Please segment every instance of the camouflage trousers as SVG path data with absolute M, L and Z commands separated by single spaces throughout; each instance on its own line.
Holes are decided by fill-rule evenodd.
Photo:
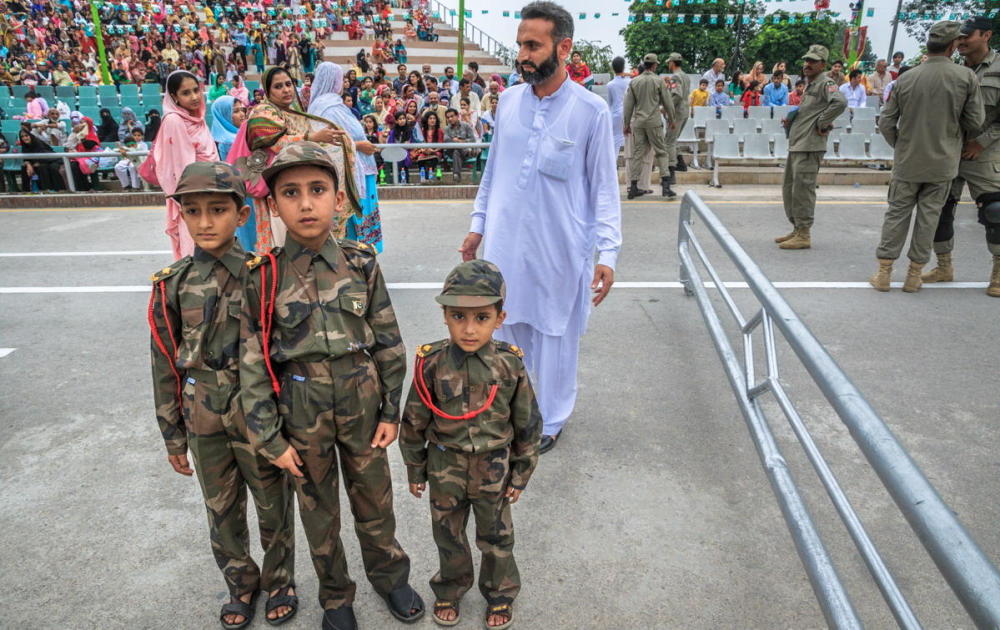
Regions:
M 282 385 L 279 406 L 284 435 L 303 460 L 303 478 L 294 478 L 302 521 L 319 581 L 319 600 L 323 609 L 332 609 L 353 603 L 356 587 L 349 575 L 340 535 L 339 472 L 342 472 L 368 579 L 378 593 L 384 595 L 408 583 L 410 560 L 395 538 L 395 521 L 390 471 L 386 449 L 372 448 L 371 443 L 378 424 L 381 396 L 378 374 L 373 360 L 365 353 L 354 353 L 331 362 L 313 363 L 286 363 L 282 365 Z
M 183 385 L 183 413 L 188 435 L 188 442 L 207 510 L 212 550 L 232 597 L 261 589 L 271 591 L 294 583 L 293 491 L 286 475 L 253 449 L 247 437 L 247 428 L 239 400 L 238 376 L 237 372 L 189 370 Z M 247 486 L 255 502 L 264 557 L 261 569 L 250 555 L 247 520 Z
M 466 533 L 471 508 L 475 518 L 476 544 L 482 555 L 479 580 L 480 591 L 490 605 L 512 603 L 520 589 L 520 577 L 513 554 L 514 536 L 510 505 L 504 495 L 509 479 L 509 447 L 478 454 L 468 454 L 430 444 L 428 448 L 427 468 L 433 535 L 439 551 L 440 568 L 429 583 L 438 599 L 456 602 L 471 588 L 474 576 L 473 560 Z

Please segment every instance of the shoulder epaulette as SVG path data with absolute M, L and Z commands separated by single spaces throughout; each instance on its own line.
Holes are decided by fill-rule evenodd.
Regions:
M 340 247 L 345 248 L 353 249 L 368 253 L 372 255 L 376 254 L 375 249 L 366 243 L 361 242 L 344 238 L 338 238 L 337 242 Z
M 255 269 L 265 262 L 269 260 L 267 256 L 262 255 L 250 254 L 248 252 L 248 259 L 246 262 L 247 267 L 251 270 Z M 276 256 L 281 253 L 281 247 L 276 247 L 269 250 L 270 253 Z
M 171 265 L 160 270 L 152 274 L 151 278 L 151 282 L 155 284 L 174 275 L 191 263 L 192 259 L 189 255 L 176 261 Z
M 449 344 L 449 340 L 442 340 L 429 344 L 419 345 L 416 351 L 417 357 L 424 358 L 428 357 L 444 349 Z
M 495 340 L 495 343 L 498 350 L 509 352 L 513 354 L 519 358 L 523 359 L 524 355 L 523 351 L 519 347 L 500 340 Z

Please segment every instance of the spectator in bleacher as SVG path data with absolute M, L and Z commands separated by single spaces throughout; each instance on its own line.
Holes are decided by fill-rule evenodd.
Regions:
M 210 89 L 207 97 L 209 102 L 213 102 L 222 96 L 224 96 L 228 93 L 229 87 L 225 83 L 225 77 L 223 73 L 216 76 L 215 82 Z
M 459 98 L 465 98 L 469 99 L 471 107 L 476 110 L 479 110 L 481 106 L 480 98 L 473 88 L 474 86 L 468 78 L 463 78 L 459 84 Z
M 746 116 L 748 112 L 748 108 L 752 106 L 760 106 L 762 102 L 762 85 L 757 81 L 752 81 L 744 92 L 741 97 L 741 104 L 744 110 L 744 116 Z
M 68 135 L 66 131 L 65 126 L 59 117 L 59 111 L 52 107 L 48 112 L 46 118 L 37 122 L 31 123 L 31 133 L 43 141 L 52 146 L 64 146 Z
M 55 86 L 73 86 L 74 83 L 73 79 L 68 70 L 68 64 L 65 62 L 61 62 L 57 68 L 53 73 L 53 81 Z
M 468 68 L 473 74 L 472 80 L 473 84 L 479 86 L 480 90 L 477 92 L 481 98 L 487 86 L 485 79 L 480 75 L 478 62 L 474 61 L 468 61 Z M 429 65 L 427 72 L 430 72 Z
M 236 100 L 232 97 L 227 95 L 216 99 L 211 105 L 211 132 L 221 160 L 226 160 L 230 149 L 234 143 L 244 114 L 239 123 L 236 122 L 236 116 L 234 116 Z
M 421 111 L 421 120 L 426 116 L 428 112 L 434 112 L 437 116 L 439 122 L 445 120 L 445 116 L 447 108 L 440 103 L 440 94 L 437 92 L 430 92 L 427 97 L 427 101 Z
M 881 99 L 887 85 L 893 80 L 892 76 L 887 69 L 887 62 L 883 59 L 879 59 L 876 63 L 875 72 L 868 76 L 867 95 L 877 95 Z
M 465 97 L 461 97 L 459 101 L 460 105 L 459 110 L 459 117 L 460 121 L 469 125 L 472 129 L 474 133 L 476 143 L 481 139 L 482 132 L 482 128 L 480 120 L 481 116 L 480 111 L 472 109 L 470 100 Z M 447 111 L 446 113 L 446 121 L 447 119 Z
M 790 92 L 792 90 L 792 86 L 790 78 L 787 73 L 787 65 L 785 61 L 778 61 L 772 68 L 772 75 L 780 72 L 783 77 L 783 83 Z
M 405 114 L 401 113 L 397 116 L 390 112 L 386 117 L 386 127 L 388 131 L 386 138 L 386 144 L 409 144 L 417 142 L 414 127 L 408 124 L 406 118 Z M 400 171 L 400 182 L 408 182 L 409 176 L 408 170 L 411 165 L 411 160 L 408 151 L 406 157 L 398 163 Z
M 25 97 L 26 105 L 26 110 L 24 118 L 30 120 L 43 120 L 49 109 L 49 107 L 45 99 L 37 94 L 32 90 L 27 93 Z
M 3 176 L 0 180 L 0 185 L 5 193 L 10 193 L 25 192 L 18 186 L 17 177 L 21 167 L 18 165 L 16 160 L 3 160 L 2 167 L 2 172 Z M 10 154 L 11 148 L 5 137 L 0 136 L 0 154 Z
M 144 125 L 138 121 L 134 111 L 128 107 L 123 107 L 121 111 L 122 119 L 121 123 L 119 124 L 117 136 L 118 141 L 122 142 L 131 137 L 133 130 L 137 129 L 141 132 L 144 131 Z
M 408 58 L 408 54 L 407 49 L 401 39 L 397 39 L 393 47 L 392 53 L 396 61 L 402 64 L 405 64 Z
M 232 79 L 232 86 L 228 92 L 228 95 L 233 97 L 245 107 L 249 106 L 250 102 L 250 98 L 249 91 L 245 83 L 241 77 L 238 75 Z
M 65 190 L 65 184 L 59 170 L 60 158 L 33 158 L 24 160 L 22 168 L 22 189 L 27 192 L 32 190 L 32 182 L 35 182 L 39 192 L 51 192 Z M 33 135 L 26 129 L 22 127 L 19 134 L 20 153 L 29 154 L 54 153 L 52 146 Z
M 711 68 L 703 74 L 703 78 L 707 80 L 708 84 L 714 86 L 719 80 L 725 82 L 724 67 L 725 69 L 725 61 L 720 58 L 716 58 L 713 62 Z
M 498 82 L 491 80 L 488 86 L 488 89 L 481 101 L 481 110 L 485 111 L 489 109 L 489 102 L 492 96 L 493 97 L 499 98 L 501 90 Z
M 194 74 L 179 69 L 167 78 L 166 90 L 162 100 L 163 117 L 151 154 L 158 182 L 167 197 L 166 208 L 166 233 L 170 239 L 175 260 L 193 254 L 194 243 L 180 216 L 181 210 L 179 204 L 170 197 L 174 192 L 183 169 L 190 163 L 198 161 L 218 161 L 218 151 L 206 121 L 206 104 L 202 86 Z
M 892 57 L 892 64 L 887 68 L 893 80 L 896 80 L 902 69 L 905 56 L 902 52 L 896 51 Z
M 470 89 L 481 99 L 484 93 L 483 87 L 475 80 L 477 75 L 475 71 L 470 68 L 463 73 L 463 79 L 469 81 Z M 461 82 L 458 83 L 461 90 Z
M 100 120 L 98 121 L 97 132 L 98 138 L 101 143 L 112 143 L 118 141 L 118 135 L 119 123 L 113 117 L 109 108 L 100 108 Z
M 410 150 L 410 157 L 416 168 L 423 168 L 429 177 L 437 169 L 443 156 L 442 149 L 424 148 Z M 443 128 L 435 111 L 430 111 L 422 118 L 421 131 L 423 142 L 432 143 L 444 143 L 444 137 Z
M 726 92 L 725 79 L 718 79 L 715 84 L 715 90 L 711 94 L 709 98 L 708 105 L 717 108 L 731 105 L 733 101 L 729 94 Z
M 841 85 L 839 89 L 848 101 L 848 107 L 852 109 L 866 106 L 867 99 L 866 90 L 861 84 L 862 70 L 855 69 L 850 72 L 848 82 Z
M 571 56 L 571 62 L 565 67 L 572 81 L 589 88 L 588 83 L 592 82 L 592 74 L 587 64 L 583 61 L 582 56 L 578 51 L 574 51 Z
M 444 130 L 445 143 L 471 143 L 476 142 L 475 132 L 469 124 L 460 120 L 459 112 L 451 107 L 446 114 L 446 120 L 447 124 Z M 464 160 L 472 155 L 472 149 L 450 149 L 448 153 L 451 163 L 454 181 L 458 184 L 461 180 L 461 173 Z
M 804 80 L 800 79 L 795 84 L 794 90 L 789 93 L 788 105 L 793 106 L 799 106 L 801 103 L 801 98 L 804 92 L 806 84 Z
M 147 110 L 145 117 L 146 121 L 144 135 L 144 141 L 150 143 L 154 141 L 159 130 L 161 120 L 159 111 L 156 109 Z
M 736 73 L 727 87 L 727 91 L 733 103 L 740 101 L 745 89 L 743 81 L 743 75 Z
M 844 75 L 844 66 L 843 62 L 838 60 L 838 61 L 833 62 L 831 69 L 828 73 L 828 77 L 835 82 L 837 86 L 842 85 L 847 82 L 847 78 Z
M 766 76 L 764 72 L 764 64 L 760 61 L 756 61 L 753 65 L 749 73 L 742 75 L 741 82 L 745 92 L 755 80 L 761 87 L 766 83 Z
M 138 172 L 138 168 L 144 158 L 140 156 L 129 156 L 127 152 L 149 149 L 144 141 L 142 131 L 136 129 L 130 138 L 125 141 L 123 146 L 119 151 L 121 159 L 116 162 L 114 169 L 123 191 L 136 190 L 141 190 L 141 184 Z
M 788 88 L 784 83 L 785 78 L 783 72 L 779 71 L 772 74 L 771 81 L 763 90 L 763 106 L 783 106 L 788 104 Z
M 399 93 L 408 82 L 408 77 L 407 66 L 403 63 L 399 63 L 397 67 L 398 76 L 392 81 L 392 87 Z
M 422 100 L 426 96 L 427 90 L 420 73 L 416 71 L 411 71 L 407 78 L 407 86 L 413 88 L 415 95 L 419 96 Z
M 355 118 L 360 120 L 363 116 L 362 112 L 356 105 L 353 98 L 349 93 L 345 93 L 342 98 L 344 105 L 350 110 L 352 114 Z
M 617 156 L 625 142 L 623 130 L 624 124 L 624 98 L 631 78 L 625 74 L 625 59 L 619 56 L 614 58 L 611 65 L 615 76 L 608 84 L 608 100 L 612 123 L 612 131 L 614 138 L 615 155 Z
M 494 96 L 491 96 L 487 99 L 490 105 L 490 109 L 481 116 L 480 121 L 482 128 L 483 140 L 488 134 L 491 140 L 496 121 L 496 114 L 499 98 Z
M 692 90 L 689 96 L 689 103 L 692 108 L 694 107 L 707 106 L 710 95 L 708 89 L 708 80 L 703 78 L 699 82 L 699 86 L 694 90 Z
M 440 83 L 444 89 L 446 81 L 452 82 L 449 86 L 449 94 L 453 95 L 458 89 L 458 82 L 455 75 L 455 69 L 449 65 L 444 71 L 444 75 L 440 79 Z
M 900 76 L 907 71 L 913 67 L 904 65 L 899 70 L 897 74 L 897 78 L 890 82 L 886 87 L 882 95 L 882 102 L 887 103 L 898 79 L 898 76 Z

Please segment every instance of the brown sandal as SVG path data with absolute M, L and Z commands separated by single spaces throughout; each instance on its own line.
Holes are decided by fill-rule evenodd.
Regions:
M 488 605 L 486 611 L 484 621 L 484 625 L 487 630 L 505 630 L 511 627 L 513 623 L 512 605 L 508 603 L 495 605 Z M 499 625 L 489 625 L 489 617 L 493 615 L 501 615 L 507 617 L 507 621 Z
M 457 602 L 453 602 L 441 600 L 437 600 L 434 604 L 434 611 L 433 618 L 436 623 L 441 626 L 448 627 L 454 626 L 459 623 L 461 618 L 460 614 L 459 605 Z M 455 618 L 451 620 L 445 620 L 438 616 L 438 611 L 454 610 L 456 614 Z

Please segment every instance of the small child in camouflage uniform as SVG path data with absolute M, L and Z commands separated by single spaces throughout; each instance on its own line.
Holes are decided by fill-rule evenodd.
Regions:
M 261 454 L 293 475 L 302 519 L 319 582 L 319 601 L 324 610 L 323 630 L 354 630 L 358 625 L 352 608 L 356 584 L 350 579 L 340 535 L 338 460 L 353 513 L 367 577 L 397 619 L 411 623 L 422 617 L 425 605 L 409 584 L 409 559 L 396 540 L 390 472 L 386 449 L 397 437 L 406 353 L 383 276 L 370 245 L 334 238 L 330 232 L 346 198 L 333 158 L 316 142 L 297 142 L 284 148 L 262 175 L 271 190 L 266 209 L 278 215 L 288 228 L 286 244 L 250 262 L 242 316 L 240 375 L 244 390 L 242 399 L 252 437 Z
M 196 245 L 194 253 L 155 273 L 148 315 L 152 339 L 152 371 L 157 418 L 172 467 L 180 474 L 193 475 L 186 454 L 191 451 L 207 509 L 213 553 L 227 583 L 232 601 L 224 605 L 219 619 L 225 629 L 243 628 L 251 622 L 258 594 L 262 588 L 271 594 L 266 608 L 272 625 L 286 621 L 294 615 L 298 600 L 290 593 L 293 583 L 294 544 L 292 490 L 286 476 L 251 447 L 239 399 L 240 387 L 238 367 L 241 300 L 248 256 L 234 238 L 236 227 L 247 220 L 249 209 L 244 203 L 245 190 L 241 175 L 231 166 L 221 162 L 195 162 L 185 167 L 173 197 L 182 207 L 182 217 Z M 260 569 L 250 555 L 246 511 L 246 487 L 250 488 L 256 506 L 264 556 Z
M 510 504 L 517 501 L 537 464 L 542 423 L 535 397 L 518 347 L 491 338 L 506 318 L 502 308 L 506 289 L 499 269 L 489 261 L 475 260 L 458 265 L 449 275 L 437 300 L 442 306 L 450 338 L 418 348 L 414 379 L 403 415 L 400 445 L 408 473 L 410 492 L 420 498 L 429 480 L 433 536 L 439 550 L 440 569 L 430 582 L 436 597 L 433 620 L 441 626 L 455 626 L 460 620 L 459 601 L 472 585 L 474 576 L 472 556 L 465 531 L 471 509 L 475 517 L 476 543 L 483 554 L 478 585 L 487 603 L 485 623 L 489 629 L 505 629 L 513 624 L 512 604 L 520 589 L 520 579 L 513 553 L 514 538 Z

